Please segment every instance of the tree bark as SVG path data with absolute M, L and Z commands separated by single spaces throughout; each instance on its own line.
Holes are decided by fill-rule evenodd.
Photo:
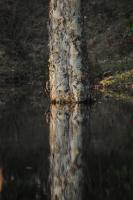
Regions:
M 80 8 L 81 10 L 81 4 L 80 0 L 51 0 L 50 5 L 49 17 L 50 21 L 49 26 L 49 69 L 50 95 L 51 101 L 58 103 L 63 102 L 83 102 L 89 99 L 90 94 L 89 89 L 88 66 L 84 62 L 83 56 L 82 41 L 82 26 L 81 13 Z

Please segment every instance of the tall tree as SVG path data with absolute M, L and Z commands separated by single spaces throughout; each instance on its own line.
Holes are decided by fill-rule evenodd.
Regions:
M 50 52 L 49 61 L 49 69 L 50 91 L 50 95 L 51 101 L 60 102 L 83 102 L 88 99 L 90 94 L 89 89 L 88 71 L 88 67 L 85 63 L 83 57 L 83 53 L 84 49 L 82 47 L 82 31 L 81 8 L 81 4 L 80 0 L 50 0 L 50 7 L 49 16 L 50 20 L 49 29 L 49 48 Z

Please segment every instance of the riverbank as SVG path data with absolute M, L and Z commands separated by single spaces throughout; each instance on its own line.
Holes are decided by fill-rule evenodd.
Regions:
M 98 78 L 95 79 L 94 88 L 94 89 L 102 91 L 110 91 L 108 92 L 112 94 L 111 95 L 115 93 L 119 95 L 121 94 L 123 96 L 131 96 L 129 97 L 133 98 L 133 64 L 132 59 L 130 60 L 124 60 L 125 59 L 121 60 L 113 61 L 106 63 L 100 63 L 100 69 L 97 75 Z

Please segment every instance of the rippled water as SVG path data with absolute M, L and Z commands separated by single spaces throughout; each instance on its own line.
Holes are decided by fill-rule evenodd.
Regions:
M 3 88 L 0 89 L 0 198 L 3 200 L 42 200 L 46 199 L 57 200 L 104 200 L 108 199 L 113 200 L 128 200 L 133 199 L 133 116 L 133 105 L 127 102 L 115 100 L 108 98 L 99 97 L 97 101 L 90 106 L 81 105 L 71 106 L 50 106 L 47 99 L 43 95 L 41 89 L 26 85 L 25 87 Z

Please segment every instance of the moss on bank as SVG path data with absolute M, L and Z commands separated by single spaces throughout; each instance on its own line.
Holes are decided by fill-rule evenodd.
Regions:
M 116 73 L 113 75 L 106 77 L 102 80 L 101 79 L 100 83 L 104 88 L 109 88 L 122 90 L 129 89 L 127 90 L 132 90 L 133 78 L 133 69 L 120 73 Z
M 106 63 L 100 63 L 101 69 L 101 78 L 99 75 L 99 77 L 95 82 L 94 89 L 96 89 L 96 91 L 100 91 L 106 97 L 110 97 L 112 98 L 126 101 L 131 102 L 133 103 L 133 73 L 132 60 L 128 59 L 128 60 L 121 59 L 123 60 L 113 60 L 109 63 L 105 62 Z

